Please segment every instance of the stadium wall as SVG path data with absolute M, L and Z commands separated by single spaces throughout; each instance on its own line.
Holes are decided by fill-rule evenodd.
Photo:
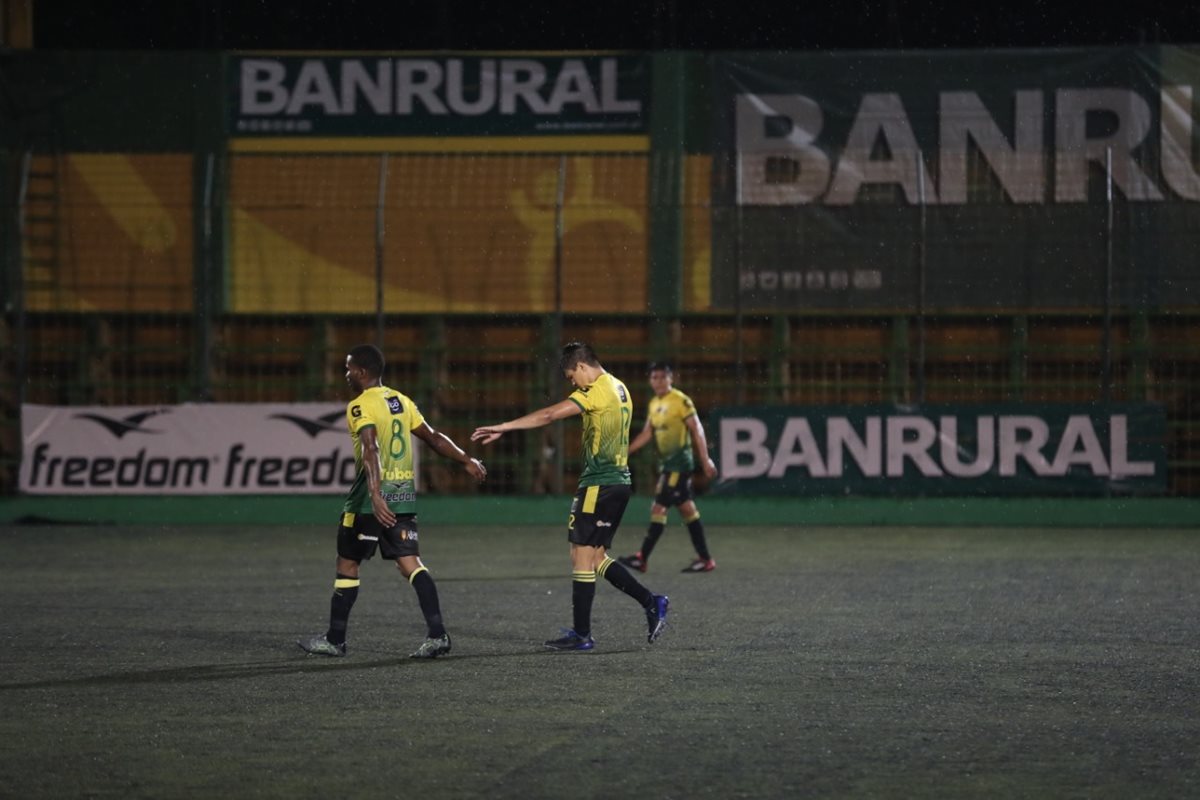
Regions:
M 460 439 L 480 419 L 502 418 L 560 393 L 557 378 L 536 361 L 567 336 L 589 339 L 632 386 L 649 357 L 675 359 L 685 386 L 707 410 L 721 403 L 808 404 L 1152 401 L 1166 406 L 1173 495 L 1200 494 L 1200 313 L 1189 291 L 1149 294 L 1116 284 L 1116 309 L 1038 306 L 933 309 L 914 305 L 907 293 L 886 307 L 840 307 L 829 277 L 763 267 L 741 275 L 772 294 L 770 307 L 713 303 L 716 290 L 741 297 L 732 280 L 715 280 L 713 247 L 739 243 L 722 264 L 736 272 L 753 249 L 772 264 L 795 261 L 796 204 L 782 204 L 742 237 L 743 207 L 728 198 L 738 137 L 724 134 L 724 151 L 714 154 L 714 107 L 723 104 L 712 67 L 740 76 L 742 59 L 693 53 L 623 56 L 642 77 L 648 105 L 634 135 L 551 141 L 552 137 L 426 137 L 324 139 L 233 131 L 231 66 L 241 54 L 5 53 L 0 108 L 4 313 L 0 323 L 0 489 L 12 491 L 21 402 L 86 405 L 337 400 L 344 392 L 336 364 L 348 345 L 382 335 L 398 377 Z M 1194 231 L 1195 202 L 1130 203 L 1122 188 L 1110 232 L 1119 278 L 1125 254 L 1191 247 L 1191 239 L 1166 235 L 1158 215 Z M 884 249 L 916 264 L 911 226 L 894 224 L 897 213 L 912 219 L 916 206 L 882 181 L 850 208 L 890 227 Z M 1119 72 L 1136 63 L 1181 84 L 1195 83 L 1191 50 L 1136 49 L 1095 54 Z M 621 296 L 606 298 L 593 282 L 553 303 L 544 278 L 558 248 L 567 285 L 605 274 L 620 276 Z M 413 190 L 387 209 L 393 235 L 374 250 L 376 184 L 384 174 Z M 507 493 L 532 490 L 539 439 L 531 437 L 498 457 L 514 467 Z M 1105 242 L 1104 204 L 1090 198 L 1071 207 L 1087 220 L 1069 231 L 1069 244 Z M 966 163 L 981 214 L 1008 207 L 982 159 Z M 793 93 L 797 61 L 785 55 L 768 59 L 781 83 L 741 87 L 768 97 Z M 970 255 L 949 265 L 959 279 L 983 286 L 1008 285 L 1017 269 L 989 269 L 983 284 Z M 761 173 L 778 190 L 798 178 L 789 161 L 768 154 L 774 167 Z M 1095 268 L 1089 279 L 1062 283 L 1077 297 L 1101 297 L 1104 282 Z M 22 171 L 31 176 L 23 235 L 13 201 Z M 780 286 L 830 306 L 774 307 Z M 372 315 L 378 258 L 396 272 L 383 275 L 384 311 Z M 405 271 L 420 272 L 437 291 L 404 294 Z M 841 54 L 820 62 L 832 71 L 871 54 Z M 1003 96 L 1009 60 L 1022 61 L 1029 53 L 1012 53 L 993 74 Z M 933 137 L 932 118 L 912 116 L 918 140 Z M 969 241 L 981 253 L 995 250 L 996 233 Z M 1037 273 L 1024 252 L 1002 265 Z M 1177 111 L 1192 95 L 1179 90 L 1163 95 Z M 567 182 L 566 198 L 552 203 L 556 180 Z M 1078 60 L 1080 53 L 1041 53 L 1040 58 Z M 1158 299 L 1148 307 L 1122 304 L 1131 297 Z M 563 481 L 562 437 L 553 473 Z M 830 212 L 814 203 L 817 223 Z M 348 286 L 357 300 L 336 299 Z M 344 248 L 337 235 L 356 230 Z M 996 113 L 1003 134 L 1012 121 Z M 1183 134 L 1165 129 L 1163 143 Z
M 1200 500 L 1180 498 L 815 498 L 797 499 L 708 497 L 699 500 L 705 522 L 711 526 L 844 526 L 1146 528 L 1199 529 Z M 310 525 L 328 521 L 332 529 L 339 515 L 340 501 L 332 497 L 181 497 L 155 496 L 138 498 L 96 497 L 0 497 L 0 525 L 62 524 L 144 526 L 167 525 Z M 425 525 L 564 525 L 569 496 L 433 496 L 422 496 L 419 515 Z M 625 542 L 633 542 L 643 528 L 650 497 L 635 497 L 625 518 Z M 669 524 L 680 524 L 674 514 Z

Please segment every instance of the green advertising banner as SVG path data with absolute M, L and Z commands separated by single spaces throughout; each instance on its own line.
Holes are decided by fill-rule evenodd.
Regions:
M 1153 404 L 1067 405 L 1004 405 L 749 407 L 718 407 L 706 424 L 715 441 L 720 477 L 716 492 L 802 496 L 843 495 L 962 496 L 1160 494 L 1167 488 L 1164 408 Z
M 637 135 L 646 133 L 651 62 L 645 54 L 585 54 L 557 55 L 512 53 L 496 55 L 439 54 L 417 55 L 316 55 L 240 54 L 230 57 L 227 69 L 229 135 L 237 137 L 374 137 Z
M 1138 48 L 845 53 L 719 54 L 710 59 L 714 89 L 712 292 L 717 307 L 752 309 L 1072 309 L 1188 307 L 1200 306 L 1200 275 L 1194 255 L 1200 243 L 1200 180 L 1194 87 L 1200 84 L 1200 49 Z

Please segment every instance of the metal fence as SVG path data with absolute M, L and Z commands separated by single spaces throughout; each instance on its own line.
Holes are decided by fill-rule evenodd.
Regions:
M 564 340 L 587 339 L 644 404 L 646 363 L 663 357 L 675 363 L 678 383 L 704 409 L 736 403 L 810 404 L 1147 401 L 1164 405 L 1169 423 L 1169 491 L 1175 495 L 1200 495 L 1200 311 L 1114 308 L 1081 311 L 901 309 L 849 311 L 714 310 L 708 291 L 712 205 L 708 187 L 710 162 L 698 155 L 668 170 L 648 156 L 572 155 L 243 156 L 227 162 L 213 155 L 71 156 L 59 154 L 21 157 L 18 181 L 4 190 L 6 291 L 0 329 L 0 483 L 13 492 L 20 453 L 20 403 L 149 405 L 190 401 L 234 402 L 345 400 L 342 365 L 349 346 L 379 340 L 389 359 L 388 381 L 415 398 L 432 422 L 462 443 L 477 424 L 511 417 L 565 396 L 567 388 L 554 368 L 554 354 Z M 489 455 L 494 478 L 478 490 L 430 458 L 424 478 L 436 491 L 558 492 L 575 477 L 578 441 L 559 427 L 539 435 L 505 437 Z M 676 265 L 657 264 L 649 238 L 663 197 L 658 180 L 680 181 L 670 212 L 680 229 Z M 651 313 L 650 287 L 666 275 L 680 296 L 677 311 Z
M 1170 492 L 1177 495 L 1200 495 L 1200 315 L 1120 316 L 1114 320 L 1111 384 L 1106 387 L 1102 353 L 1103 321 L 1100 316 L 1058 315 L 939 316 L 927 320 L 924 365 L 918 364 L 914 317 L 778 315 L 737 317 L 697 313 L 668 320 L 646 315 L 564 315 L 560 327 L 547 315 L 386 315 L 383 324 L 389 383 L 414 397 L 433 424 L 463 443 L 476 425 L 506 419 L 564 397 L 569 388 L 555 375 L 554 358 L 560 340 L 583 339 L 594 343 L 608 368 L 631 385 L 640 404 L 650 395 L 643 381 L 648 360 L 667 358 L 676 364 L 677 382 L 704 409 L 731 404 L 823 404 L 912 403 L 923 378 L 925 401 L 938 403 L 1147 401 L 1164 404 L 1168 418 Z M 17 355 L 11 323 L 5 319 L 4 462 L 7 490 L 11 492 L 19 450 L 17 396 L 31 403 L 141 405 L 165 404 L 199 399 L 203 385 L 215 402 L 346 400 L 342 366 L 348 348 L 377 337 L 374 315 L 220 315 L 211 332 L 212 356 L 206 377 L 197 374 L 194 354 L 195 320 L 188 314 L 34 313 L 25 315 L 23 354 Z M 559 426 L 539 436 L 507 437 L 488 456 L 497 468 L 485 492 L 558 491 L 574 477 L 578 443 Z M 468 492 L 471 488 L 431 460 L 427 480 L 439 490 Z

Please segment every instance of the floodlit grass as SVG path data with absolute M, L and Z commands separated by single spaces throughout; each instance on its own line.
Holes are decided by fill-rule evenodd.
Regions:
M 672 597 L 671 627 L 658 644 L 646 645 L 644 616 L 633 602 L 601 580 L 593 613 L 597 650 L 582 655 L 544 652 L 540 643 L 571 622 L 566 536 L 559 528 L 439 528 L 427 519 L 421 535 L 455 645 L 450 657 L 420 664 L 404 657 L 424 636 L 415 596 L 387 562 L 369 561 L 351 624 L 351 657 L 329 661 L 303 655 L 294 639 L 325 629 L 333 566 L 332 528 L 136 528 L 32 526 L 0 528 L 2 631 L 0 635 L 0 794 L 23 797 L 672 798 L 722 797 L 1179 797 L 1200 795 L 1200 536 L 1196 531 L 847 528 L 711 528 L 718 570 L 708 575 L 680 575 L 691 554 L 685 530 L 673 523 L 642 580 Z M 643 529 L 638 518 L 617 536 L 621 553 L 635 550 Z

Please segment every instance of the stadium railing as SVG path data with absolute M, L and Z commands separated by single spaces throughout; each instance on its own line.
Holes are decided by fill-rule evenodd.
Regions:
M 744 316 L 695 314 L 664 321 L 652 315 L 565 315 L 560 330 L 543 315 L 387 315 L 383 330 L 389 383 L 414 397 L 433 424 L 463 443 L 478 424 L 506 419 L 560 399 L 570 390 L 556 370 L 557 343 L 575 338 L 593 342 L 608 368 L 628 383 L 639 405 L 647 398 L 646 369 L 650 360 L 672 360 L 679 386 L 693 396 L 703 414 L 714 407 L 736 404 L 818 404 L 915 403 L 921 377 L 927 403 L 1150 401 L 1164 405 L 1168 424 L 1169 493 L 1178 496 L 1200 495 L 1200 314 L 1124 315 L 1114 320 L 1112 386 L 1104 387 L 1097 347 L 1102 322 L 1095 315 L 944 315 L 927 318 L 924 375 L 918 374 L 912 316 Z M 2 382 L 5 492 L 13 493 L 19 449 L 17 402 L 52 404 L 150 405 L 188 401 L 253 402 L 346 401 L 343 366 L 347 349 L 377 336 L 376 318 L 364 315 L 223 315 L 217 319 L 207 361 L 195 358 L 193 317 L 187 314 L 27 313 L 20 359 L 15 358 L 14 333 L 6 321 Z M 576 478 L 579 438 L 558 428 L 539 436 L 507 437 L 489 453 L 494 479 L 480 489 L 431 458 L 426 478 L 437 491 L 501 493 L 557 492 Z M 648 459 L 635 463 L 641 481 L 652 480 Z

